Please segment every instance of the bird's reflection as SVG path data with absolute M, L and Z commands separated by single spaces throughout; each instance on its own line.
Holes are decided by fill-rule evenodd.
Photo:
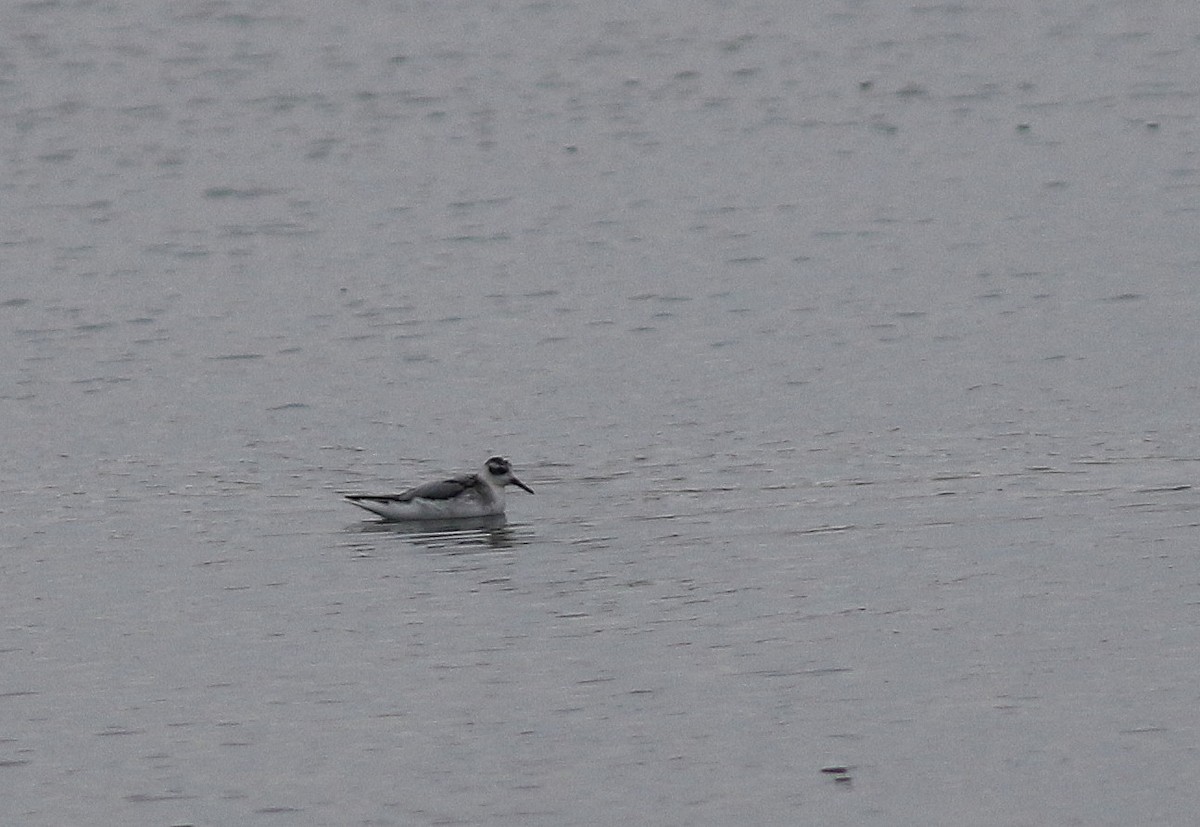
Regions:
M 425 548 L 451 554 L 464 554 L 504 550 L 530 542 L 518 526 L 509 525 L 504 514 L 481 517 L 446 520 L 384 521 L 368 522 L 361 525 L 360 531 L 366 534 L 388 534 L 401 536 L 413 544 Z

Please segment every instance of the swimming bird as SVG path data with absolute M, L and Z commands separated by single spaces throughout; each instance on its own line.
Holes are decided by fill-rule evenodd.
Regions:
M 395 495 L 347 495 L 346 499 L 353 504 L 389 520 L 453 519 L 480 517 L 503 514 L 505 510 L 505 485 L 515 485 L 532 494 L 533 490 L 519 480 L 513 473 L 509 461 L 495 455 L 487 460 L 480 472 L 455 476 L 445 480 L 426 483 Z

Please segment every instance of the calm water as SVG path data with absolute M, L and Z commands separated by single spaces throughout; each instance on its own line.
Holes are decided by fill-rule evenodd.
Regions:
M 1188 4 L 1104 2 L 918 5 L 849 0 L 808 3 L 16 2 L 0 9 L 0 432 L 3 455 L 0 820 L 7 824 L 317 825 L 1190 824 L 1197 808 L 1200 609 L 1197 382 L 1200 49 Z M 395 488 L 475 465 L 502 452 L 538 494 L 511 493 L 507 526 L 454 532 L 380 527 L 340 500 L 341 492 Z

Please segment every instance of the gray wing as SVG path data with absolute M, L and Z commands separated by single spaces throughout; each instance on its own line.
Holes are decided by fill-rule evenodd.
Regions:
M 435 500 L 445 500 L 454 498 L 469 489 L 476 487 L 479 483 L 478 475 L 468 474 L 454 477 L 446 480 L 422 484 L 389 498 L 398 502 L 409 502 L 416 498 Z

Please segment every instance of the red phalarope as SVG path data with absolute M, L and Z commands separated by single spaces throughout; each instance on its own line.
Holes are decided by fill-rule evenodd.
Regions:
M 505 485 L 515 485 L 532 494 L 533 490 L 514 476 L 510 463 L 498 455 L 487 460 L 480 472 L 456 476 L 445 480 L 426 483 L 395 495 L 347 495 L 346 500 L 388 520 L 450 519 L 482 517 L 504 514 L 505 509 Z

